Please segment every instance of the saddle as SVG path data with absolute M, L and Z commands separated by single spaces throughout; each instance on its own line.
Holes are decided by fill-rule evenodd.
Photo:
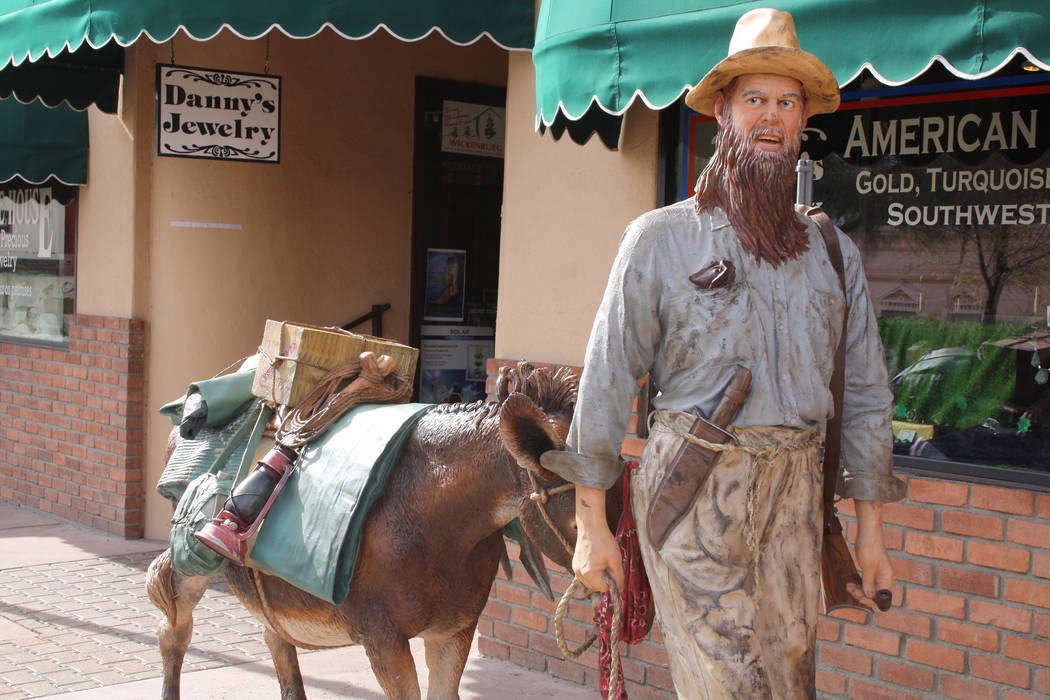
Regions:
M 355 569 L 365 522 L 371 509 L 382 493 L 398 461 L 404 443 L 417 423 L 433 404 L 406 403 L 402 404 L 361 404 L 346 412 L 325 434 L 304 446 L 280 496 L 267 514 L 249 554 L 248 564 L 283 579 L 293 585 L 333 604 L 340 604 L 346 597 Z

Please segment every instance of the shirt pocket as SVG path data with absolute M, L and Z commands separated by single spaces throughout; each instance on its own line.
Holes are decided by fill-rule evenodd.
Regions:
M 814 289 L 810 291 L 807 298 L 808 312 L 805 317 L 807 321 L 807 333 L 813 356 L 830 379 L 837 346 L 843 333 L 843 315 L 845 311 L 845 302 L 840 292 L 828 292 Z

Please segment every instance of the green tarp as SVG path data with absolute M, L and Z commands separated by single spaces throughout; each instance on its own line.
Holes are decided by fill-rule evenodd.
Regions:
M 88 121 L 87 112 L 78 112 L 64 105 L 49 109 L 37 100 L 25 105 L 13 98 L 0 100 L 0 184 L 18 177 L 28 183 L 39 184 L 53 178 L 70 185 L 81 185 L 87 183 Z
M 769 0 L 544 0 L 537 24 L 534 54 L 538 110 L 542 122 L 550 126 L 560 108 L 572 119 L 580 118 L 594 100 L 608 112 L 621 113 L 638 97 L 657 109 L 672 103 L 726 55 L 731 34 L 738 18 L 748 10 L 770 6 L 793 13 L 802 47 L 816 54 L 829 66 L 842 86 L 869 64 L 876 77 L 888 84 L 906 83 L 939 59 L 955 75 L 974 78 L 989 75 L 1019 52 L 1045 70 L 1050 69 L 1050 4 L 1045 0 L 788 0 L 770 4 Z
M 260 529 L 250 555 L 252 565 L 278 576 L 296 586 L 332 603 L 339 604 L 345 599 L 354 573 L 365 521 L 372 506 L 381 495 L 397 463 L 403 444 L 419 420 L 432 404 L 407 403 L 390 405 L 362 404 L 349 410 L 320 437 L 303 448 L 295 468 Z

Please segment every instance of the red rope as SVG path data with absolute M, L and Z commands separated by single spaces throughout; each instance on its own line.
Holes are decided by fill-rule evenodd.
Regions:
M 641 642 L 647 637 L 651 627 L 654 612 L 651 590 L 642 560 L 638 534 L 630 503 L 630 472 L 639 465 L 635 460 L 627 463 L 623 480 L 623 509 L 615 535 L 623 558 L 625 585 L 621 593 L 622 613 L 620 640 L 630 644 Z M 609 697 L 609 678 L 612 661 L 611 630 L 613 615 L 613 603 L 610 592 L 605 592 L 594 615 L 598 645 L 600 688 L 602 697 Z M 620 672 L 617 681 L 616 698 L 628 700 L 623 676 Z

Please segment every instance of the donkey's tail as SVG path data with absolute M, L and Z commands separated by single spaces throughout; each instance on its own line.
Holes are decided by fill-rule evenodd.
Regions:
M 163 611 L 171 627 L 181 627 L 187 624 L 192 628 L 192 612 L 206 590 L 211 576 L 186 576 L 174 570 L 171 565 L 170 550 L 164 550 L 151 563 L 147 570 L 146 583 L 147 593 L 156 607 Z
M 146 588 L 150 599 L 156 607 L 163 612 L 172 626 L 177 624 L 177 607 L 175 603 L 175 594 L 173 584 L 173 576 L 177 574 L 172 570 L 169 550 L 164 550 L 149 565 L 146 577 Z

